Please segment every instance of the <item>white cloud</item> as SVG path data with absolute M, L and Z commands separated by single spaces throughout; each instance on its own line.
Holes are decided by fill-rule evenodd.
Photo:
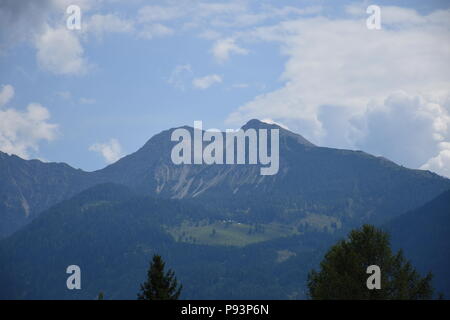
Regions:
M 149 5 L 143 7 L 139 10 L 137 20 L 140 25 L 140 28 L 138 32 L 139 37 L 147 39 L 151 39 L 161 37 L 170 36 L 174 34 L 175 30 L 161 22 L 169 22 L 184 16 L 188 13 L 179 6 L 169 6 Z
M 59 11 L 63 10 L 64 11 L 68 6 L 73 5 L 77 5 L 81 8 L 82 12 L 85 12 L 93 9 L 97 9 L 100 8 L 102 3 L 108 2 L 108 0 L 107 1 L 103 0 L 44 0 L 42 1 L 50 2 L 54 8 L 55 8 Z M 35 1 L 33 0 L 25 0 L 28 1 Z M 115 0 L 109 0 L 109 1 L 110 2 Z
M 245 55 L 248 54 L 248 50 L 245 49 L 240 47 L 235 43 L 235 39 L 231 38 L 224 38 L 226 39 L 221 39 L 216 41 L 213 46 L 211 50 L 213 54 L 217 61 L 222 62 L 228 60 L 231 54 Z
M 46 70 L 61 75 L 77 75 L 84 74 L 88 68 L 87 62 L 83 56 L 84 50 L 78 38 L 75 33 L 63 27 L 54 29 L 49 26 L 48 25 L 46 31 L 38 36 L 35 42 L 37 50 L 37 59 L 40 66 Z
M 138 13 L 138 21 L 142 23 L 148 22 L 163 21 L 172 20 L 183 16 L 187 13 L 178 6 L 165 6 L 153 5 L 149 5 L 141 8 Z
M 141 23 L 168 21 L 178 20 L 186 18 L 199 24 L 205 24 L 205 20 L 211 22 L 212 18 L 222 17 L 244 12 L 247 10 L 247 5 L 240 1 L 236 1 L 208 3 L 203 1 L 176 1 L 164 6 L 158 5 L 151 5 L 145 6 L 139 10 L 138 17 L 138 21 Z
M 39 63 L 45 70 L 58 74 L 84 74 L 88 68 L 81 40 L 87 41 L 89 35 L 95 35 L 100 38 L 107 33 L 126 33 L 148 39 L 173 35 L 178 31 L 200 30 L 201 37 L 217 40 L 220 35 L 244 26 L 252 26 L 266 21 L 317 12 L 320 7 L 308 7 L 301 9 L 283 5 L 275 7 L 265 4 L 259 4 L 236 0 L 224 2 L 210 2 L 198 0 L 192 1 L 164 1 L 164 5 L 149 5 L 139 8 L 136 19 L 124 19 L 113 13 L 107 13 L 109 1 L 101 0 L 41 0 L 38 4 L 33 0 L 23 0 L 19 1 L 0 1 L 0 53 L 12 45 L 22 41 L 29 41 L 35 44 L 37 51 L 37 59 Z M 247 54 L 247 50 L 240 47 L 236 44 L 234 39 L 223 39 L 216 42 L 212 51 L 218 61 L 222 62 L 228 59 L 231 54 Z M 63 24 L 65 9 L 72 4 L 81 6 L 82 12 L 82 30 L 73 32 L 64 29 Z M 93 12 L 100 12 L 100 8 L 105 13 L 89 15 Z M 54 43 L 62 43 L 60 48 Z M 50 54 L 55 50 L 55 55 Z M 214 29 L 224 29 L 219 31 Z
M 289 17 L 309 15 L 318 13 L 323 9 L 319 6 L 314 6 L 302 8 L 298 8 L 290 6 L 286 6 L 276 7 L 271 5 L 263 4 L 253 10 L 246 6 L 241 6 L 236 8 L 235 12 L 232 14 L 224 14 L 220 15 L 211 21 L 211 25 L 217 27 L 236 28 L 249 27 L 257 25 L 261 25 L 270 21 L 285 19 Z
M 222 82 L 222 78 L 218 75 L 216 74 L 212 74 L 199 78 L 194 78 L 192 82 L 194 86 L 195 87 L 199 89 L 206 89 L 213 85 L 217 83 L 221 83 Z
M 36 103 L 32 103 L 27 106 L 26 112 L 22 112 L 12 109 L 0 110 L 0 150 L 7 153 L 14 154 L 24 158 L 28 159 L 30 155 L 30 151 L 38 151 L 41 140 L 48 141 L 52 141 L 56 137 L 58 125 L 47 122 L 51 115 L 46 108 Z
M 91 33 L 101 38 L 105 33 L 130 33 L 134 31 L 134 26 L 132 21 L 122 19 L 118 16 L 114 14 L 107 14 L 103 15 L 97 14 L 93 14 L 83 26 L 82 30 L 88 33 Z
M 245 1 L 237 0 L 218 2 L 211 2 L 195 0 L 184 1 L 181 0 L 177 1 L 168 1 L 163 5 L 149 5 L 144 7 L 139 10 L 137 22 L 141 24 L 160 22 L 168 23 L 176 25 L 182 31 L 195 29 L 200 30 L 200 36 L 209 39 L 217 39 L 218 31 L 213 29 L 220 29 L 235 30 L 244 27 L 248 27 L 283 18 L 301 15 L 308 15 L 320 12 L 322 7 L 317 6 L 298 8 L 292 6 L 280 5 L 275 6 L 255 1 Z
M 112 163 L 118 160 L 122 157 L 122 149 L 120 144 L 117 139 L 112 138 L 108 141 L 110 142 L 102 143 L 96 143 L 90 146 L 88 150 L 100 153 L 103 157 L 106 163 Z
M 441 150 L 439 152 L 436 156 L 430 159 L 423 165 L 419 168 L 421 169 L 433 171 L 443 176 L 450 177 L 450 142 L 442 142 L 440 145 Z
M 76 32 L 69 32 L 65 27 L 65 23 L 60 19 L 64 17 L 65 9 L 69 4 L 76 4 L 81 6 L 84 14 L 92 7 L 102 0 L 44 0 L 40 1 L 28 0 L 23 0 L 19 1 L 0 1 L 0 52 L 6 50 L 20 42 L 30 42 L 37 48 L 37 60 L 43 69 L 58 74 L 81 74 L 86 71 L 86 62 L 83 57 L 83 49 L 79 40 Z
M 381 24 L 388 27 L 404 25 L 414 25 L 423 24 L 429 22 L 433 23 L 435 20 L 433 16 L 422 16 L 417 13 L 414 9 L 398 7 L 394 6 L 381 6 L 380 16 L 381 16 Z M 367 5 L 363 4 L 352 4 L 346 7 L 346 11 L 351 15 L 365 19 L 369 16 L 366 14 Z
M 172 72 L 169 77 L 167 81 L 169 84 L 180 90 L 185 90 L 185 84 L 191 76 L 192 74 L 192 69 L 191 65 L 187 64 L 183 64 L 185 65 L 177 65 Z
M 197 11 L 199 16 L 207 16 L 207 17 L 215 15 L 230 14 L 232 15 L 238 13 L 247 11 L 247 4 L 243 1 L 230 1 L 228 2 L 224 2 L 220 3 L 220 2 L 213 3 L 199 2 L 196 7 L 196 11 Z
M 426 97 L 417 95 L 408 95 L 403 92 L 392 93 L 382 104 L 372 104 L 363 115 L 353 117 L 350 121 L 353 132 L 349 132 L 350 141 L 354 141 L 355 146 L 383 156 L 414 168 L 418 168 L 439 151 L 439 145 L 445 140 L 450 141 L 450 115 L 443 105 Z
M 277 89 L 259 96 L 240 107 L 227 118 L 229 123 L 238 124 L 252 118 L 268 118 L 288 124 L 290 128 L 301 133 L 315 144 L 345 148 L 360 148 L 369 152 L 385 156 L 404 165 L 417 168 L 438 154 L 441 142 L 450 142 L 450 102 L 450 43 L 447 38 L 450 33 L 450 11 L 439 11 L 423 16 L 412 10 L 391 7 L 382 12 L 383 30 L 367 30 L 364 18 L 330 19 L 324 17 L 306 18 L 278 23 L 272 26 L 256 28 L 241 33 L 235 38 L 242 42 L 263 41 L 279 43 L 282 53 L 287 59 L 284 70 L 280 78 L 284 83 Z M 407 16 L 415 23 L 406 24 Z
M 4 106 L 5 105 L 13 98 L 14 94 L 14 87 L 10 85 L 4 85 L 1 87 L 0 94 L 0 107 Z
M 149 24 L 144 26 L 139 33 L 139 36 L 143 38 L 150 39 L 157 38 L 155 37 L 160 37 L 169 36 L 174 34 L 174 30 L 162 24 L 158 23 L 152 23 L 154 24 Z
M 113 14 L 96 14 L 89 16 L 90 10 L 101 8 L 105 0 L 44 0 L 40 1 L 30 0 L 22 0 L 20 1 L 0 1 L 0 53 L 21 42 L 30 42 L 36 47 L 38 64 L 45 70 L 60 75 L 77 75 L 84 74 L 88 69 L 88 65 L 84 55 L 84 49 L 80 40 L 81 35 L 93 34 L 99 37 L 108 32 L 133 32 L 133 23 L 128 20 L 123 20 Z M 82 31 L 72 31 L 65 28 L 65 9 L 70 5 L 79 5 L 82 10 Z

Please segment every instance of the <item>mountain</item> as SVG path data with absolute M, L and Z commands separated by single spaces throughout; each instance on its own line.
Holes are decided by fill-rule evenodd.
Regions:
M 0 228 L 0 237 L 8 235 L 15 231 L 33 219 L 39 213 L 50 206 L 68 198 L 92 185 L 96 183 L 92 176 L 88 173 L 81 170 L 77 170 L 64 163 L 44 163 L 38 160 L 24 160 L 14 155 L 10 156 L 0 151 L 0 217 L 1 221 Z
M 273 176 L 260 174 L 260 165 L 174 165 L 171 160 L 171 151 L 176 143 L 170 140 L 173 129 L 164 131 L 152 138 L 138 151 L 93 174 L 103 181 L 109 181 L 125 185 L 137 192 L 164 198 L 181 199 L 198 199 L 206 205 L 224 209 L 232 218 L 238 217 L 248 222 L 270 222 L 275 221 L 300 225 L 333 217 L 328 224 L 354 226 L 366 222 L 381 223 L 403 212 L 410 210 L 427 202 L 450 187 L 450 180 L 427 171 L 413 170 L 402 167 L 384 158 L 373 156 L 363 152 L 320 147 L 315 146 L 299 135 L 275 125 L 251 119 L 242 129 L 278 129 L 280 133 L 280 154 L 279 172 Z M 193 128 L 183 127 L 193 133 Z
M 270 236 L 270 230 L 262 231 L 233 221 L 221 228 L 217 224 L 217 234 L 204 236 L 202 244 L 186 234 L 187 240 L 174 235 L 173 229 L 184 228 L 189 234 L 189 228 L 198 229 L 207 228 L 208 221 L 218 219 L 215 212 L 204 208 L 197 201 L 161 199 L 137 195 L 124 186 L 112 184 L 101 184 L 82 192 L 48 209 L 29 224 L 11 236 L 0 241 L 0 299 L 94 299 L 101 290 L 107 299 L 135 299 L 141 282 L 145 279 L 146 269 L 153 254 L 160 253 L 170 267 L 175 269 L 177 276 L 184 286 L 182 298 L 207 299 L 274 299 L 305 298 L 306 273 L 318 262 L 320 249 L 327 247 L 333 237 L 329 234 L 311 232 L 279 237 L 264 241 L 260 241 L 264 235 Z M 82 289 L 70 291 L 66 287 L 66 267 L 73 264 L 80 266 Z M 234 232 L 240 238 L 255 239 L 253 243 L 244 246 L 228 245 L 219 241 Z M 187 218 L 193 223 L 185 228 Z M 195 235 L 201 241 L 201 232 Z M 247 230 L 253 230 L 250 235 Z
M 450 277 L 449 273 L 450 267 L 450 189 L 424 205 L 416 209 L 401 215 L 389 222 L 384 226 L 391 235 L 391 241 L 394 248 L 403 250 L 406 256 L 410 258 L 414 266 L 423 273 L 432 271 L 434 275 L 433 282 L 437 292 L 443 292 L 447 300 L 450 296 Z
M 280 161 L 278 174 L 270 176 L 261 176 L 260 165 L 174 165 L 171 160 L 171 150 L 177 142 L 171 141 L 171 134 L 176 128 L 164 131 L 154 136 L 139 150 L 100 170 L 93 172 L 84 172 L 62 164 L 49 164 L 34 160 L 29 161 L 3 154 L 0 158 L 0 173 L 3 178 L 0 183 L 0 217 L 2 221 L 2 235 L 8 235 L 30 221 L 39 213 L 62 200 L 67 199 L 76 193 L 97 184 L 110 182 L 124 185 L 138 194 L 170 199 L 196 199 L 203 202 L 203 206 L 215 208 L 230 219 L 238 218 L 244 222 L 269 223 L 273 222 L 290 223 L 300 228 L 309 226 L 317 229 L 349 227 L 359 225 L 363 222 L 383 223 L 401 213 L 422 205 L 450 187 L 450 180 L 427 171 L 407 169 L 383 158 L 375 157 L 363 152 L 319 147 L 314 145 L 299 135 L 275 125 L 251 119 L 243 129 L 278 129 L 280 133 Z M 192 132 L 192 127 L 182 127 Z
M 183 284 L 183 299 L 306 299 L 306 283 L 309 270 L 316 268 L 329 246 L 345 236 L 342 232 L 322 232 L 312 229 L 298 231 L 289 225 L 265 224 L 252 225 L 232 220 L 225 220 L 219 210 L 205 208 L 202 201 L 187 199 L 178 200 L 156 198 L 136 194 L 127 187 L 115 184 L 100 184 L 86 190 L 46 210 L 29 224 L 11 236 L 0 241 L 0 299 L 94 299 L 100 290 L 110 299 L 135 299 L 140 284 L 145 278 L 148 263 L 154 253 L 161 254 Z M 391 234 L 392 244 L 395 249 L 403 249 L 407 258 L 424 274 L 430 270 L 435 274 L 434 284 L 438 291 L 449 295 L 449 262 L 450 190 L 418 209 L 400 215 L 383 226 Z M 64 271 L 71 264 L 80 265 L 82 277 L 82 290 L 66 290 L 65 281 L 68 276 Z

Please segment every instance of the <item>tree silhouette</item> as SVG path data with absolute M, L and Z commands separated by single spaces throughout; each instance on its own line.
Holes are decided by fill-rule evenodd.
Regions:
M 351 231 L 347 240 L 342 240 L 330 248 L 320 265 L 320 272 L 312 270 L 308 277 L 309 296 L 313 299 L 379 299 L 383 300 L 394 299 L 432 299 L 433 289 L 431 285 L 431 272 L 422 278 L 409 261 L 406 261 L 401 250 L 394 255 L 390 247 L 389 236 L 386 232 L 369 225 L 364 225 L 361 229 Z M 381 270 L 381 289 L 368 289 L 366 283 L 369 276 L 366 272 L 369 265 L 378 265 Z
M 169 270 L 166 274 L 164 270 L 165 266 L 165 263 L 162 258 L 158 255 L 154 255 L 147 274 L 147 281 L 140 285 L 140 293 L 138 293 L 138 300 L 177 300 L 179 297 L 182 289 L 182 285 L 178 285 L 178 282 L 173 271 Z

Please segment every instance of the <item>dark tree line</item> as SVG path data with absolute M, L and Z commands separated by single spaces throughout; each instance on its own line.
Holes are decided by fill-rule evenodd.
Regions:
M 360 229 L 351 231 L 347 239 L 339 242 L 330 248 L 320 265 L 320 271 L 313 270 L 309 273 L 308 280 L 309 297 L 313 299 L 377 299 L 381 300 L 400 299 L 414 300 L 419 299 L 431 299 L 433 295 L 433 289 L 431 285 L 431 272 L 422 278 L 411 263 L 404 258 L 402 251 L 395 253 L 391 250 L 388 233 L 369 225 L 365 225 Z M 165 271 L 165 263 L 160 255 L 154 255 L 147 274 L 147 281 L 142 284 L 138 296 L 139 300 L 178 300 L 183 287 L 178 282 L 172 269 Z M 366 272 L 367 266 L 376 265 L 380 267 L 380 278 L 381 288 L 369 290 L 365 281 L 371 275 Z

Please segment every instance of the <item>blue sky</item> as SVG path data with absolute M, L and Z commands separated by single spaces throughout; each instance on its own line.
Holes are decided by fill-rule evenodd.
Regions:
M 192 125 L 194 120 L 202 120 L 206 128 L 237 128 L 253 117 L 278 122 L 301 134 L 318 145 L 361 150 L 386 157 L 408 167 L 432 170 L 442 175 L 450 175 L 450 1 L 321 1 L 317 0 L 275 1 L 165 1 L 71 0 L 19 1 L 1 0 L 0 8 L 0 150 L 24 157 L 66 163 L 85 170 L 96 170 L 139 148 L 154 134 L 171 127 Z M 81 7 L 81 30 L 68 30 L 66 9 L 71 3 Z M 380 6 L 382 30 L 368 30 L 366 8 L 372 4 Z

